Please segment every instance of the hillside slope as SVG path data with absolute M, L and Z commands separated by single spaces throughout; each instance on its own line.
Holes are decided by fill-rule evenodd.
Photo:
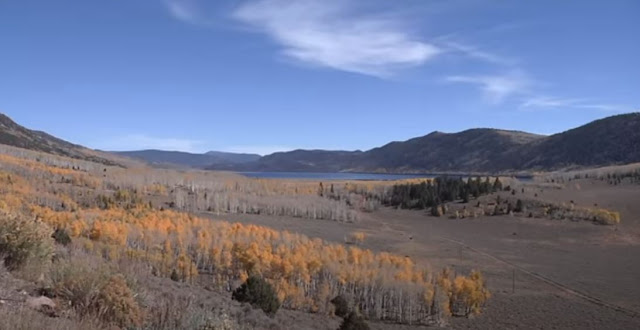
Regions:
M 240 164 L 257 161 L 261 157 L 256 154 L 245 154 L 211 151 L 204 154 L 199 154 L 175 151 L 149 150 L 141 150 L 139 151 L 134 151 L 112 152 L 118 155 L 141 160 L 155 166 L 172 166 L 196 168 L 203 168 L 215 165 L 219 166 Z
M 363 152 L 359 151 L 337 151 L 315 150 L 295 150 L 288 152 L 278 152 L 261 158 L 255 162 L 226 167 L 214 166 L 208 167 L 211 169 L 222 169 L 242 171 L 281 171 L 304 172 L 338 172 L 348 170 L 357 165 Z
M 10 118 L 0 112 L 0 144 L 52 154 L 101 163 L 109 165 L 117 165 L 120 163 L 113 156 L 73 144 L 40 131 L 30 130 L 16 123 Z
M 449 134 L 438 132 L 434 132 L 428 135 L 403 142 L 393 142 L 381 147 L 366 152 L 361 169 L 377 171 L 381 170 L 393 172 L 418 171 L 424 170 L 429 171 L 493 171 L 496 167 L 495 160 L 499 159 L 503 153 L 513 151 L 531 142 L 544 138 L 543 136 L 521 132 L 490 129 L 471 129 L 462 132 Z
M 342 171 L 407 173 L 414 172 L 499 172 L 541 170 L 552 170 L 569 168 L 603 166 L 640 162 L 640 113 L 631 113 L 606 118 L 551 136 L 544 136 L 524 132 L 492 129 L 471 129 L 456 133 L 434 132 L 424 136 L 400 142 L 393 142 L 381 147 L 362 152 L 311 150 L 299 150 L 266 156 L 255 162 L 242 164 L 241 166 L 225 166 L 226 170 L 261 171 L 301 171 L 338 172 Z M 222 169 L 213 165 L 211 169 Z
M 508 154 L 508 158 L 521 161 L 515 167 L 530 169 L 554 169 L 578 166 L 578 167 L 612 165 L 640 162 L 640 113 L 631 113 L 629 114 L 619 115 L 597 120 L 580 127 L 547 137 L 529 144 Z

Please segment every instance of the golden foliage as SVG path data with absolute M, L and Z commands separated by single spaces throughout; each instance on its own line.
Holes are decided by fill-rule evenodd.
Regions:
M 383 252 L 377 253 L 353 246 L 349 247 L 284 231 L 277 231 L 265 227 L 205 219 L 171 210 L 158 210 L 150 207 L 136 190 L 101 181 L 85 172 L 48 166 L 38 162 L 0 155 L 0 163 L 6 160 L 10 165 L 12 172 L 0 173 L 0 180 L 7 182 L 0 196 L 0 206 L 10 210 L 27 212 L 51 227 L 64 229 L 73 237 L 76 246 L 112 262 L 134 261 L 147 266 L 153 274 L 192 282 L 197 276 L 206 276 L 213 286 L 230 291 L 251 275 L 260 275 L 273 285 L 283 307 L 315 312 L 329 312 L 330 299 L 338 295 L 348 296 L 365 317 L 405 323 L 425 323 L 439 311 L 433 307 L 437 295 L 445 294 L 447 307 L 460 302 L 475 312 L 483 302 L 477 292 L 486 292 L 481 279 L 444 276 L 436 278 L 426 269 L 416 265 L 408 258 Z M 228 181 L 223 181 L 225 196 L 210 194 L 211 190 L 204 190 L 204 200 L 222 205 L 228 210 L 241 210 L 247 213 L 252 212 L 248 204 L 241 204 L 242 199 L 232 199 L 234 193 L 268 202 L 273 195 L 290 197 L 307 194 L 321 202 L 336 205 L 357 204 L 390 187 L 390 183 L 348 183 L 323 186 L 325 198 L 318 196 L 318 183 L 281 183 L 265 180 Z M 129 304 L 131 298 L 121 278 L 91 273 L 88 269 L 63 267 L 53 275 L 54 288 L 77 308 L 91 310 L 94 302 L 100 299 L 105 304 Z M 184 186 L 176 185 L 172 192 L 186 192 L 178 204 L 198 203 L 199 187 L 194 184 L 196 174 L 186 173 L 182 178 Z M 123 324 L 136 324 L 138 316 L 114 316 L 122 311 L 117 306 L 102 312 Z M 305 217 L 339 216 L 333 213 L 325 215 L 312 204 L 304 209 Z M 260 206 L 253 211 L 267 210 L 277 214 L 287 207 L 275 202 Z M 155 181 L 150 188 L 146 182 L 139 191 L 160 195 L 164 193 Z M 361 244 L 367 235 L 357 231 L 352 238 Z M 110 187 L 108 193 L 101 189 L 101 198 L 91 187 Z M 301 210 L 299 205 L 293 205 L 289 210 L 294 213 Z M 103 291 L 107 286 L 113 286 L 113 292 Z M 77 181 L 64 179 L 78 176 Z M 86 183 L 96 179 L 95 185 Z
M 601 224 L 609 225 L 620 224 L 620 212 L 612 211 L 604 209 L 594 209 L 591 210 L 594 221 Z
M 362 244 L 364 241 L 366 237 L 366 234 L 363 232 L 355 231 L 357 232 L 352 232 L 350 235 L 350 241 L 356 244 Z

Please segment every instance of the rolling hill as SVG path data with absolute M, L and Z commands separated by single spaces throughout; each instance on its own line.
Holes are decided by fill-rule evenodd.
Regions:
M 412 139 L 402 142 L 393 142 L 381 147 L 366 152 L 360 169 L 366 171 L 412 172 L 419 171 L 442 172 L 454 171 L 477 172 L 490 172 L 495 170 L 497 165 L 495 161 L 502 158 L 502 154 L 516 150 L 530 143 L 543 138 L 543 136 L 521 132 L 492 129 L 471 129 L 456 133 L 449 134 L 440 132 L 434 132 L 425 136 Z M 503 158 L 501 162 L 507 162 Z M 510 165 L 505 168 L 512 168 Z
M 108 165 L 119 165 L 118 160 L 112 155 L 89 149 L 60 139 L 41 131 L 31 130 L 24 127 L 16 123 L 10 118 L 0 112 L 0 144 L 26 149 L 43 152 L 51 154 L 96 162 Z
M 246 154 L 212 151 L 202 154 L 191 153 L 175 151 L 149 150 L 141 150 L 139 151 L 130 151 L 114 152 L 115 154 L 141 160 L 153 166 L 170 167 L 205 168 L 211 166 L 229 166 L 258 161 L 261 155 L 253 154 Z

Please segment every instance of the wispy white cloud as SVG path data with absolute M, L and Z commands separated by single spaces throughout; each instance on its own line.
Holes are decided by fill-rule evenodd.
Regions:
M 195 22 L 198 16 L 198 9 L 195 1 L 191 0 L 165 0 L 166 5 L 171 15 L 180 20 L 191 22 Z
M 164 3 L 170 15 L 183 22 L 191 24 L 211 27 L 216 26 L 218 22 L 223 21 L 220 13 L 225 10 L 229 10 L 230 4 L 226 4 L 218 1 L 200 0 L 162 0 Z
M 420 40 L 412 35 L 403 25 L 403 19 L 387 13 L 383 16 L 369 15 L 354 11 L 350 6 L 352 2 L 340 0 L 259 0 L 247 2 L 234 12 L 233 17 L 265 33 L 282 46 L 282 53 L 289 58 L 307 64 L 380 77 L 390 76 L 400 68 L 421 65 L 436 56 L 441 51 L 438 47 Z
M 196 152 L 203 152 L 204 143 L 202 141 L 196 140 L 177 138 L 153 137 L 142 134 L 131 134 L 129 135 L 121 136 L 101 141 L 93 144 L 93 147 L 101 150 L 118 151 L 132 150 L 155 149 L 173 151 Z
M 443 43 L 446 50 L 452 51 L 459 52 L 468 57 L 478 60 L 494 64 L 506 66 L 513 66 L 517 64 L 517 61 L 514 59 L 502 56 L 477 47 L 457 42 L 451 41 L 447 41 Z
M 520 106 L 521 109 L 531 109 L 552 108 L 575 109 L 581 109 L 596 110 L 612 112 L 618 112 L 629 111 L 633 108 L 624 105 L 593 102 L 587 99 L 581 99 L 563 98 L 544 96 L 534 96 L 523 101 Z
M 447 34 L 434 39 L 434 43 L 441 48 L 443 52 L 452 53 L 457 53 L 469 58 L 488 63 L 503 66 L 514 67 L 518 64 L 518 60 L 498 54 L 492 51 L 471 44 L 459 40 L 462 39 L 456 34 Z
M 471 76 L 463 75 L 449 76 L 445 78 L 445 81 L 452 83 L 461 83 L 475 85 L 482 91 L 486 99 L 493 104 L 497 104 L 501 103 L 511 96 L 526 94 L 533 83 L 527 76 L 519 72 L 512 72 L 502 75 L 485 75 Z
M 629 111 L 630 107 L 617 104 L 594 102 L 588 100 L 544 96 L 537 87 L 545 82 L 530 79 L 519 58 L 504 56 L 491 49 L 467 41 L 469 36 L 452 33 L 427 40 L 412 33 L 411 20 L 407 18 L 407 12 L 395 11 L 376 11 L 369 7 L 363 10 L 361 2 L 344 0 L 243 0 L 232 4 L 222 5 L 215 1 L 199 0 L 163 0 L 170 14 L 177 19 L 193 24 L 211 25 L 212 17 L 221 17 L 220 11 L 231 12 L 230 18 L 252 28 L 254 32 L 266 34 L 281 47 L 281 53 L 287 58 L 303 64 L 385 78 L 391 76 L 400 69 L 419 66 L 439 56 L 461 56 L 475 61 L 484 68 L 494 68 L 499 73 L 480 75 L 464 73 L 444 77 L 445 82 L 472 85 L 478 88 L 489 103 L 498 105 L 508 100 L 520 103 L 519 108 L 528 110 L 551 108 L 585 109 L 615 112 Z M 293 149 L 281 146 L 241 146 L 229 149 L 230 151 L 267 153 Z M 483 33 L 496 33 L 519 28 L 523 23 L 507 23 L 490 28 Z
M 567 99 L 550 97 L 542 96 L 536 96 L 524 100 L 520 106 L 522 108 L 529 108 L 540 107 L 544 108 L 551 107 L 564 107 L 576 104 L 584 101 L 581 99 Z

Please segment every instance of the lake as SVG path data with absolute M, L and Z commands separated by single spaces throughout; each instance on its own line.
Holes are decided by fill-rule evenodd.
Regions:
M 237 173 L 252 178 L 279 179 L 289 179 L 312 180 L 324 180 L 328 181 L 335 180 L 355 180 L 378 181 L 382 181 L 399 180 L 417 178 L 433 178 L 437 175 L 423 174 L 386 174 L 364 173 L 325 173 L 303 172 L 240 172 Z
M 237 172 L 238 174 L 252 178 L 275 179 L 286 179 L 309 180 L 340 181 L 350 180 L 371 181 L 388 181 L 408 179 L 419 178 L 432 178 L 445 175 L 429 174 L 387 174 L 365 173 L 330 173 L 308 172 Z M 528 182 L 532 181 L 533 177 L 524 175 L 522 176 L 515 176 L 519 181 Z M 457 176 L 466 177 L 465 175 L 461 175 L 449 175 L 449 177 L 455 177 Z

